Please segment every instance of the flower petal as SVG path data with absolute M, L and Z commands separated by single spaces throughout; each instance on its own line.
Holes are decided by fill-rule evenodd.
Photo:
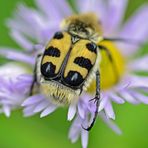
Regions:
M 130 88 L 143 87 L 148 87 L 148 77 L 144 76 L 140 76 L 136 75 L 138 76 L 134 75 L 130 75 L 129 78 L 130 83 L 128 87 Z
M 85 103 L 80 103 L 82 102 L 78 103 L 78 112 L 81 118 L 84 119 L 85 117 L 85 109 L 86 111 L 84 104 Z
M 23 102 L 22 106 L 27 106 L 35 104 L 41 101 L 42 101 L 43 97 L 44 99 L 43 95 L 37 94 L 38 95 L 31 96 L 26 100 Z
M 80 12 L 88 12 L 92 10 L 93 6 L 96 1 L 97 0 L 83 0 L 79 1 L 81 0 L 76 0 L 76 4 L 79 11 Z
M 0 67 L 0 76 L 1 80 L 0 81 L 1 81 L 0 85 L 2 82 L 5 83 L 7 82 L 6 79 L 8 80 L 9 79 L 14 79 L 12 80 L 16 79 L 21 75 L 28 72 L 27 71 L 27 70 L 23 68 L 25 67 L 23 67 L 15 62 L 10 62 L 6 64 L 5 64 Z M 2 81 L 2 79 L 5 79 L 5 81 Z
M 31 83 L 33 80 L 33 75 L 29 74 L 22 74 L 17 77 L 18 81 L 29 83 Z
M 81 135 L 81 140 L 82 146 L 83 148 L 87 148 L 88 142 L 88 136 L 89 132 L 83 129 L 82 128 Z
M 42 112 L 40 116 L 41 118 L 46 116 L 50 114 L 56 110 L 57 108 L 57 106 L 52 104 L 50 104 L 49 107 L 48 107 Z
M 6 105 L 3 106 L 3 111 L 7 117 L 10 117 L 10 107 Z
M 49 106 L 51 104 L 47 101 L 49 100 L 45 100 L 41 101 L 39 104 L 38 103 L 34 109 L 34 113 L 40 112 Z
M 105 106 L 107 104 L 108 98 L 107 96 L 104 96 L 101 101 L 99 107 L 98 111 L 99 109 L 99 113 Z
M 24 117 L 28 117 L 34 115 L 35 113 L 33 111 L 35 107 L 34 105 L 30 106 L 27 106 L 23 111 Z
M 76 113 L 76 105 L 71 105 L 69 106 L 68 115 L 68 120 L 71 121 L 74 117 Z
M 119 104 L 122 104 L 126 102 L 119 96 L 114 92 L 115 93 L 109 93 L 109 98 L 111 98 L 111 100 Z
M 120 36 L 120 37 L 129 39 L 129 38 L 133 40 L 137 41 L 137 40 L 144 43 L 145 42 L 147 41 L 148 35 L 148 20 L 147 22 L 148 18 L 148 6 L 146 5 L 145 5 L 141 7 L 131 19 L 130 17 L 130 20 L 126 23 L 121 31 Z M 136 50 L 140 48 L 134 44 L 130 45 L 132 44 L 122 44 L 122 46 L 118 49 L 121 49 L 121 51 L 124 55 L 129 56 L 130 56 L 136 52 L 138 51 Z M 130 34 L 130 38 L 129 36 Z
M 10 33 L 10 35 L 12 38 L 13 39 L 17 42 L 18 46 L 19 44 L 21 48 L 22 47 L 27 50 L 30 51 L 33 49 L 33 43 L 30 43 L 32 42 L 28 40 L 30 39 L 28 39 L 22 34 L 18 31 L 13 29 Z
M 147 71 L 148 73 L 148 63 L 147 65 L 148 61 L 148 55 L 147 55 L 143 57 L 140 57 L 140 58 L 130 62 L 128 65 L 128 69 L 132 70 L 133 71 Z
M 20 62 L 24 62 L 28 64 L 34 65 L 35 63 L 35 58 L 28 55 L 22 52 L 20 52 L 14 49 L 8 48 L 0 48 L 0 55 L 4 56 L 9 59 L 12 60 L 19 61 Z
M 119 30 L 119 25 L 121 25 L 121 21 L 123 20 L 123 15 L 124 17 L 125 10 L 127 7 L 127 2 L 129 1 L 125 0 L 119 0 L 121 1 L 114 0 L 110 0 L 108 1 L 108 5 L 107 14 L 108 14 L 107 19 L 107 30 L 104 31 L 108 33 L 106 34 L 111 34 L 117 32 L 118 28 Z
M 61 0 L 59 4 L 59 1 L 55 0 L 37 0 L 37 4 L 39 9 L 40 9 L 51 19 L 55 20 L 59 20 L 60 23 L 60 21 L 63 17 L 71 14 L 71 10 L 69 6 L 68 7 L 68 3 L 64 0 Z M 48 11 L 46 10 L 50 10 L 50 12 Z M 53 13 L 50 13 L 51 12 Z
M 130 94 L 129 93 L 126 89 L 125 91 L 123 91 L 119 93 L 123 99 L 130 103 L 134 104 L 138 104 L 141 103 L 137 100 L 135 99 L 137 98 L 135 98 Z
M 77 116 L 73 122 L 70 128 L 68 138 L 69 136 L 69 139 L 73 142 L 71 143 L 75 143 L 78 139 L 80 135 L 81 129 L 82 120 L 81 120 L 79 116 Z
M 14 17 L 13 19 L 9 19 L 7 22 L 8 27 L 10 28 L 13 33 L 14 29 L 17 33 L 13 34 L 17 42 L 22 44 L 21 45 L 25 46 L 24 42 L 32 41 L 32 43 L 28 44 L 27 45 L 28 50 L 31 51 L 33 50 L 33 45 L 32 46 L 32 48 L 30 48 L 31 46 L 29 45 L 37 43 L 44 44 L 44 46 L 51 37 L 55 31 L 56 30 L 58 30 L 60 21 L 56 19 L 56 20 L 47 19 L 48 16 L 47 16 L 38 10 L 38 11 L 34 9 L 29 8 L 26 6 L 22 4 L 21 4 L 19 5 L 18 6 L 18 11 L 14 13 Z M 46 11 L 49 15 L 50 14 L 55 17 L 55 16 L 47 11 L 49 9 L 46 9 Z M 19 37 L 20 35 L 21 39 L 19 39 L 18 35 Z
M 107 116 L 112 119 L 115 119 L 115 113 L 114 113 L 112 105 L 110 101 L 108 100 L 106 105 L 104 109 Z
M 40 33 L 41 29 L 45 26 L 46 22 L 44 24 L 43 17 L 40 12 L 39 13 L 33 9 L 31 9 L 26 6 L 22 4 L 19 4 L 18 7 L 17 11 L 14 14 L 14 18 L 12 19 L 10 19 L 6 22 L 8 27 L 13 31 L 15 30 L 20 34 L 18 35 L 25 37 L 26 39 L 24 40 L 27 40 L 27 38 L 32 39 L 34 40 L 32 41 L 37 41 L 39 42 L 41 38 L 40 37 Z M 17 39 L 19 39 L 18 37 Z M 37 27 L 34 27 L 35 26 Z
M 105 113 L 104 112 L 100 112 L 99 114 L 99 118 L 100 116 L 101 118 L 112 130 L 116 133 L 120 135 L 122 134 L 122 132 L 117 125 L 113 123 L 113 121 L 106 117 Z
M 136 99 L 145 104 L 148 104 L 148 96 L 145 95 L 136 91 L 132 90 L 130 90 L 130 92 Z

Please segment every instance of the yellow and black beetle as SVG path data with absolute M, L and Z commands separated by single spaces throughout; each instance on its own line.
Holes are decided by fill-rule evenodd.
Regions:
M 93 120 L 91 124 L 88 128 L 83 128 L 86 130 L 90 130 L 93 126 L 97 117 L 100 98 L 100 80 L 99 63 L 101 59 L 100 52 L 102 50 L 106 51 L 107 55 L 111 62 L 116 75 L 116 80 L 118 80 L 118 73 L 114 64 L 112 57 L 109 51 L 105 46 L 99 45 L 99 41 L 100 42 L 104 40 L 118 41 L 122 41 L 122 39 L 105 39 L 102 34 L 101 23 L 97 19 L 95 15 L 91 13 L 87 13 L 89 14 L 75 15 L 71 16 L 63 21 L 61 25 L 61 31 L 55 33 L 53 37 L 49 42 L 46 47 L 44 53 L 38 56 L 35 68 L 35 74 L 33 83 L 32 83 L 30 95 L 31 95 L 34 87 L 35 82 L 39 86 L 40 92 L 48 98 L 50 98 L 53 103 L 62 106 L 67 105 L 78 102 L 79 97 L 83 91 L 86 91 L 91 82 L 95 77 L 96 81 L 96 93 L 95 98 L 89 100 L 94 100 L 96 106 L 95 115 Z

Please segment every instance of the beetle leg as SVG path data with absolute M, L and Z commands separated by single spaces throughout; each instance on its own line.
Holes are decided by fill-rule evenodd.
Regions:
M 89 127 L 85 128 L 82 126 L 83 129 L 89 131 L 91 130 L 94 125 L 98 114 L 98 110 L 100 102 L 100 72 L 98 71 L 96 71 L 96 93 L 95 98 L 94 98 L 89 101 L 93 101 L 93 99 L 96 106 L 95 113 L 93 119 L 93 120 Z
M 40 56 L 43 56 L 40 54 L 38 54 L 36 60 L 34 69 L 33 74 L 33 80 L 31 85 L 30 88 L 29 96 L 32 96 L 33 94 L 34 86 L 37 82 L 37 73 L 36 75 L 37 67 L 37 62 Z

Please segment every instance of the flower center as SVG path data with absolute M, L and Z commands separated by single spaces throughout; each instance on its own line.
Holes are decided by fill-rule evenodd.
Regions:
M 111 55 L 112 59 L 112 62 L 107 55 L 107 52 L 105 50 L 101 50 L 101 55 L 102 57 L 100 65 L 100 76 L 101 82 L 100 80 L 101 86 L 101 90 L 105 90 L 109 89 L 115 85 L 115 84 L 119 82 L 121 77 L 124 73 L 125 69 L 125 64 L 123 56 L 120 54 L 119 50 L 115 45 L 114 43 L 107 41 L 102 41 L 102 42 L 98 44 L 101 45 L 107 48 L 109 51 Z M 89 88 L 88 87 L 88 92 L 90 92 L 91 93 L 95 91 L 95 79 L 91 84 Z

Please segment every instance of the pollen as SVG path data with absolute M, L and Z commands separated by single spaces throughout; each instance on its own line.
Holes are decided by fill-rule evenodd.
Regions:
M 119 82 L 121 78 L 125 71 L 125 60 L 120 51 L 115 44 L 109 41 L 103 41 L 98 44 L 104 46 L 109 50 L 112 57 L 112 62 L 107 55 L 107 53 L 103 50 L 100 51 L 102 57 L 100 65 L 100 78 L 101 90 L 106 90 L 111 88 Z M 95 86 L 95 79 L 91 84 L 87 91 L 90 93 L 94 93 L 96 87 Z

